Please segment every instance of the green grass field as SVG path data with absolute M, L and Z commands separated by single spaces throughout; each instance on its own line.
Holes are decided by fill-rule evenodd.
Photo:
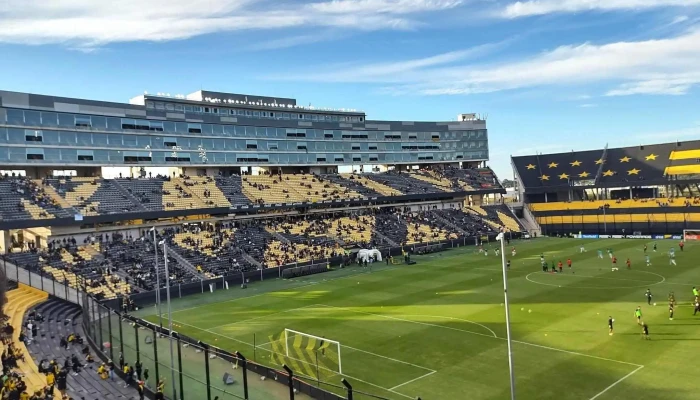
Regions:
M 371 273 L 355 267 L 299 279 L 267 281 L 243 290 L 235 288 L 173 301 L 173 317 L 176 331 L 231 351 L 238 351 L 260 363 L 272 364 L 270 335 L 278 335 L 286 328 L 339 341 L 343 375 L 359 390 L 391 399 L 509 399 L 508 359 L 500 259 L 491 251 L 488 257 L 476 253 L 474 247 L 468 247 L 416 258 L 417 266 L 376 266 Z M 697 263 L 700 246 L 690 243 L 681 254 L 675 241 L 657 241 L 660 250 L 654 254 L 648 241 L 653 266 L 644 266 L 643 240 L 585 240 L 544 238 L 532 241 L 512 243 L 518 248 L 508 275 L 517 399 L 655 399 L 698 399 L 697 371 L 700 352 L 700 314 L 693 317 L 691 286 L 700 285 L 700 269 Z M 318 369 L 315 362 L 288 361 L 299 373 L 338 385 L 341 378 L 322 358 Z M 573 259 L 573 272 L 566 269 L 563 274 L 542 274 L 538 255 L 543 252 L 549 262 Z M 650 330 L 651 341 L 644 341 L 633 314 L 639 304 Z M 612 248 L 619 259 L 620 271 L 612 272 L 609 258 L 598 259 L 596 249 Z M 678 304 L 674 321 L 668 319 L 667 295 L 674 290 Z M 259 390 L 251 399 L 277 398 L 273 390 Z M 643 292 L 650 287 L 658 306 L 647 306 Z M 669 266 L 667 250 L 675 246 L 678 266 Z M 609 315 L 616 319 L 615 334 L 609 337 L 606 323 Z M 182 370 L 202 370 L 201 360 L 189 362 Z M 155 322 L 154 308 L 140 311 L 149 320 Z M 626 270 L 624 260 L 630 257 L 633 270 Z M 579 253 L 581 243 L 588 251 Z

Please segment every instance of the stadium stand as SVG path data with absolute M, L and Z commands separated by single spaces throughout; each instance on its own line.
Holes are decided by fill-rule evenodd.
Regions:
M 700 200 L 700 141 L 691 141 L 566 153 L 515 157 L 511 158 L 518 177 L 522 184 L 522 192 L 519 197 L 525 200 L 525 206 L 531 211 L 535 221 L 542 226 L 544 231 L 560 233 L 609 233 L 621 234 L 633 232 L 662 233 L 681 231 L 700 219 L 697 212 Z
M 31 308 L 25 317 L 25 326 L 29 323 L 37 327 L 39 336 L 33 339 L 29 347 L 29 351 L 35 363 L 43 369 L 55 366 L 66 370 L 68 379 L 65 393 L 75 399 L 87 398 L 124 399 L 137 398 L 136 390 L 121 383 L 110 379 L 103 379 L 96 373 L 97 367 L 96 363 L 87 344 L 84 340 L 86 335 L 82 326 L 82 311 L 80 307 L 62 300 L 52 298 Z
M 20 398 L 20 393 L 35 394 L 42 393 L 40 398 L 44 399 L 49 392 L 47 379 L 40 373 L 39 369 L 27 350 L 27 343 L 37 336 L 37 329 L 26 329 L 23 325 L 23 318 L 28 309 L 48 298 L 48 294 L 19 283 L 18 288 L 11 290 L 7 293 L 7 301 L 3 311 L 7 319 L 2 330 L 2 338 L 1 351 L 3 355 L 2 363 L 4 368 L 12 370 L 17 374 L 9 378 L 15 381 L 9 386 L 9 391 L 17 393 L 15 398 Z
M 408 172 L 393 171 L 370 174 L 331 174 L 315 175 L 307 174 L 206 176 L 194 177 L 183 175 L 176 177 L 125 178 L 107 179 L 96 177 L 51 177 L 33 180 L 22 177 L 3 176 L 0 180 L 0 215 L 6 220 L 67 218 L 77 214 L 92 216 L 147 211 L 166 211 L 245 206 L 252 204 L 270 204 L 359 199 L 369 197 L 398 196 L 415 194 L 448 193 L 502 188 L 490 169 L 461 169 L 449 168 Z

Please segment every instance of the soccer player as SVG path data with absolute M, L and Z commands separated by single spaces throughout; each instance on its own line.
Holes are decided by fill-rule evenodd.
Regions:
M 697 288 L 695 287 L 693 287 L 692 290 L 693 295 L 696 299 L 700 294 L 700 293 L 699 293 Z
M 669 302 L 673 303 L 674 304 L 676 303 L 675 296 L 674 292 L 669 292 L 669 294 L 668 298 Z
M 569 259 L 567 259 L 567 265 L 570 270 L 572 267 L 572 261 L 569 257 Z
M 547 262 L 543 260 L 542 259 L 541 263 L 543 271 L 544 272 L 548 272 L 548 269 Z
M 655 242 L 653 245 L 653 252 L 656 252 L 657 250 L 657 245 Z
M 650 256 L 648 254 L 645 256 L 646 266 L 649 267 L 652 265 L 650 260 Z
M 612 336 L 614 331 L 614 326 L 613 328 L 614 320 L 612 317 L 613 316 L 609 316 L 608 324 L 609 328 L 609 335 Z
M 580 248 L 580 253 L 584 253 L 586 251 L 584 245 L 581 245 Z
M 694 317 L 699 311 L 700 313 L 700 301 L 699 297 L 695 297 L 694 306 Z
M 496 248 L 495 251 L 495 255 L 498 256 L 500 255 L 500 249 Z
M 620 269 L 617 266 L 617 258 L 614 256 L 612 256 L 612 271 L 616 271 Z
M 487 256 L 488 256 L 488 249 L 484 249 L 484 255 Z
M 512 257 L 515 257 L 516 255 L 516 248 L 514 247 L 512 247 L 511 254 Z
M 507 260 L 507 262 L 506 266 L 509 271 L 511 263 L 510 260 Z
M 557 265 L 559 270 L 559 273 L 562 273 L 563 271 L 563 264 L 561 260 L 560 260 Z
M 641 306 L 638 306 L 635 311 L 635 316 L 637 320 L 637 324 L 640 325 L 642 325 L 642 315 Z
M 669 252 L 669 265 L 673 265 L 675 266 L 677 265 L 675 259 L 675 249 L 673 248 L 671 248 Z
M 648 328 L 648 324 L 644 323 L 642 325 L 643 330 L 642 331 L 642 338 L 646 340 L 650 340 Z
M 675 306 L 673 301 L 670 301 L 669 304 L 669 320 L 673 320 L 674 314 L 674 308 Z
M 646 255 L 647 252 L 647 248 L 648 248 L 647 244 L 644 244 L 643 250 Z
M 603 251 L 599 249 L 598 251 L 597 249 L 598 258 L 603 259 Z
M 545 262 L 545 257 L 543 253 L 541 253 L 540 257 L 540 261 L 543 262 Z
M 647 289 L 645 293 L 645 297 L 647 298 L 648 305 L 651 305 L 653 295 L 652 294 L 650 290 L 651 289 Z
M 681 253 L 684 249 L 684 242 L 682 241 L 680 242 L 679 243 L 679 247 L 681 251 Z
M 627 269 L 630 270 L 631 268 L 631 262 L 630 258 L 627 258 L 626 263 Z
M 611 259 L 615 256 L 613 256 L 613 252 L 611 248 L 608 248 L 607 251 L 608 254 L 610 259 Z

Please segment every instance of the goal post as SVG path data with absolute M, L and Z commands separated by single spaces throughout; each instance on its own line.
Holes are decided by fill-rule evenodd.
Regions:
M 269 336 L 270 342 L 266 343 L 270 348 L 272 362 L 278 365 L 288 365 L 296 374 L 316 379 L 338 375 L 342 375 L 341 344 L 337 341 L 323 337 L 285 328 L 282 332 Z
M 683 230 L 683 240 L 686 241 L 699 241 L 700 239 L 700 229 L 690 230 L 685 229 L 687 230 Z
M 332 372 L 342 374 L 341 346 L 339 342 L 327 338 L 285 328 L 284 332 L 285 348 L 285 355 L 290 358 L 295 358 L 308 361 L 316 364 L 328 372 Z

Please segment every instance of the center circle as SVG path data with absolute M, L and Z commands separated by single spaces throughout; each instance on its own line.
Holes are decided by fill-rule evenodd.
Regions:
M 635 270 L 634 273 L 642 273 L 656 276 L 661 279 L 656 282 L 647 282 L 643 284 L 635 285 L 625 285 L 624 282 L 645 282 L 638 279 L 625 278 L 626 272 L 621 272 L 614 277 L 579 274 L 559 273 L 549 273 L 537 271 L 529 273 L 525 278 L 528 281 L 534 284 L 557 287 L 564 287 L 576 289 L 600 289 L 604 290 L 613 289 L 643 288 L 661 284 L 665 282 L 666 278 L 659 274 L 647 271 Z M 536 280 L 537 275 L 552 277 L 545 279 L 550 280 L 557 279 L 580 278 L 595 279 L 613 282 L 619 282 L 623 285 L 617 286 L 584 286 L 543 282 Z

